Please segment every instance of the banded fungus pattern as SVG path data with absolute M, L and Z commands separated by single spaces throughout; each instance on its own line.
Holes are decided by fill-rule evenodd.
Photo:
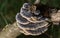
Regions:
M 47 31 L 49 24 L 46 20 L 48 18 L 44 18 L 41 16 L 37 16 L 39 17 L 33 15 L 36 14 L 34 15 L 39 15 L 40 13 L 40 11 L 35 9 L 33 10 L 35 11 L 31 10 L 31 6 L 33 6 L 29 3 L 24 3 L 22 7 L 21 8 L 20 13 L 17 13 L 16 18 L 17 24 L 20 30 L 20 32 L 26 35 L 39 35 L 45 32 L 46 31 Z M 32 13 L 32 11 L 33 11 L 33 12 Z M 33 13 L 34 13 L 34 14 L 33 14 Z

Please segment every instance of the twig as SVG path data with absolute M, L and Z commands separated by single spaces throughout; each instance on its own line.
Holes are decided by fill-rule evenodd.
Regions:
M 40 2 L 40 0 L 37 0 L 33 3 L 35 4 L 39 4 Z

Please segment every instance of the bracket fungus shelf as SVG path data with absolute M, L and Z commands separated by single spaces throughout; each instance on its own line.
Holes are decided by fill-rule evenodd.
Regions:
M 46 19 L 48 19 L 48 18 L 43 18 L 43 16 L 41 15 L 38 17 L 34 15 L 39 15 L 40 14 L 40 11 L 38 9 L 36 10 L 36 6 L 34 6 L 34 5 L 32 6 L 32 4 L 26 3 L 23 4 L 23 6 L 21 7 L 20 13 L 17 13 L 16 17 L 17 25 L 18 25 L 19 29 L 22 29 L 20 30 L 21 33 L 25 34 L 25 35 L 39 35 L 47 31 L 49 24 Z M 31 7 L 34 7 L 34 8 L 31 8 Z M 33 10 L 30 10 L 33 9 Z M 35 9 L 34 9 L 35 8 Z

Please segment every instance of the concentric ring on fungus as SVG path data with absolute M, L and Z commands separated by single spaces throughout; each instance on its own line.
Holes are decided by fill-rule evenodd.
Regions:
M 39 35 L 45 32 L 45 31 L 47 31 L 49 25 L 48 22 L 46 21 L 46 18 L 44 18 L 40 16 L 40 17 L 35 16 L 32 14 L 32 11 L 29 9 L 28 8 L 30 8 L 30 5 L 28 5 L 28 3 L 24 3 L 20 11 L 20 13 L 17 13 L 17 15 L 16 15 L 16 21 L 17 21 L 17 24 L 19 29 L 19 28 L 21 33 L 25 34 L 25 35 Z M 40 14 L 40 11 L 37 11 L 35 10 L 35 14 L 39 15 Z M 26 7 L 26 6 L 28 6 Z M 37 13 L 37 12 L 39 12 Z M 25 5 L 25 6 L 24 6 Z M 38 13 L 39 13 L 39 14 Z M 36 17 L 36 18 L 35 18 Z
M 21 23 L 19 24 L 24 24 L 24 25 L 29 23 L 29 21 L 24 18 L 19 14 L 21 13 L 17 13 L 16 18 L 17 22 Z
M 43 28 L 39 28 L 35 30 L 28 30 L 20 28 L 21 29 L 20 32 L 26 35 L 32 35 L 37 36 L 35 35 L 40 35 L 48 30 L 48 28 L 46 27 L 41 27 Z
M 25 31 L 29 33 L 29 35 L 39 35 L 45 32 L 45 30 L 46 32 L 48 28 L 46 27 L 41 27 L 43 28 L 39 28 L 35 30 L 27 30 Z
M 41 22 L 45 20 L 42 20 L 41 21 L 38 18 L 33 17 L 32 13 L 31 13 L 31 11 L 26 11 L 25 8 L 22 9 L 21 7 L 21 11 L 23 11 L 23 12 L 20 12 L 20 14 L 23 18 L 27 19 L 29 21 L 34 23 L 37 23 L 38 22 L 38 23 Z M 39 13 L 41 12 L 39 11 Z M 24 9 L 24 10 L 23 10 Z M 33 19 L 34 19 L 34 20 Z
M 48 27 L 48 23 L 46 22 L 43 22 L 39 23 L 30 23 L 25 25 L 18 23 L 16 24 L 20 27 L 19 28 L 30 30 L 35 30 L 39 28 L 46 27 Z

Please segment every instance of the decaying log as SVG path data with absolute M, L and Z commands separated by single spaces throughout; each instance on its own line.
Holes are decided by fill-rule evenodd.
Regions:
M 51 21 L 54 23 L 52 24 L 59 25 L 60 21 L 60 10 L 56 11 L 56 10 L 52 12 L 54 13 L 51 13 Z
M 4 27 L 3 29 L 0 33 L 0 38 L 15 38 L 22 33 L 18 32 L 21 30 L 17 27 L 16 21 L 15 23 L 7 25 L 6 25 L 5 29 Z

